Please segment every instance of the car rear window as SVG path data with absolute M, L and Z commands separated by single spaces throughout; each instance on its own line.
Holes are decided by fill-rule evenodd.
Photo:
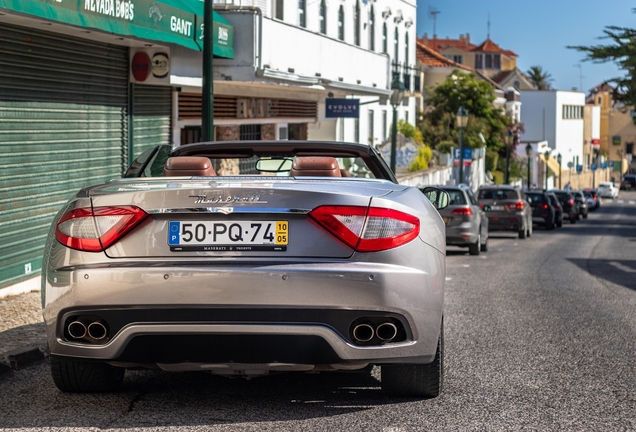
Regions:
M 508 200 L 514 200 L 519 199 L 519 195 L 517 191 L 513 190 L 501 189 L 485 189 L 479 191 L 478 199 Z
M 568 193 L 555 193 L 555 194 L 559 199 L 560 200 L 566 200 L 570 199 L 570 197 Z
M 632 181 L 636 180 L 636 176 L 634 175 L 626 175 L 624 178 L 624 180 L 627 180 Z
M 449 205 L 466 205 L 467 203 L 464 195 L 461 191 L 450 189 L 444 189 L 449 195 Z
M 532 204 L 536 203 L 537 204 L 541 204 L 546 203 L 545 195 L 541 194 L 536 194 L 526 193 L 526 195 L 530 203 Z

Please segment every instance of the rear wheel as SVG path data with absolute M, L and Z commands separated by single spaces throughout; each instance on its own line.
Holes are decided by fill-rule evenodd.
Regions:
M 112 366 L 102 362 L 94 362 L 78 360 L 64 360 L 51 358 L 51 370 L 54 383 L 61 391 L 68 392 L 109 392 L 116 391 L 121 385 L 123 381 L 125 373 L 125 369 Z
M 562 227 L 562 221 L 563 223 L 562 219 L 556 222 L 556 227 Z
M 469 254 L 472 255 L 478 255 L 480 254 L 481 240 L 481 235 L 479 235 L 477 240 L 474 244 L 470 244 L 469 247 Z
M 409 364 L 387 365 L 381 366 L 381 383 L 382 389 L 387 396 L 406 397 L 414 397 L 433 398 L 439 396 L 443 387 L 443 355 L 444 351 L 443 320 L 434 361 L 428 364 Z
M 488 238 L 486 238 L 485 242 L 481 244 L 480 251 L 483 252 L 487 252 L 488 250 Z
M 527 235 L 527 229 L 525 228 L 521 229 L 523 230 L 518 231 L 518 237 L 521 239 L 526 239 Z
M 574 216 L 573 215 L 570 219 L 570 223 L 572 224 L 576 224 L 577 218 Z
M 588 213 L 585 213 L 583 216 L 584 219 L 587 219 L 588 217 Z

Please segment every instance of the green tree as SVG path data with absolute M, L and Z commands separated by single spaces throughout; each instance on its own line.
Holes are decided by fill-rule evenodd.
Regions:
M 530 67 L 526 74 L 530 82 L 535 86 L 537 90 L 550 90 L 552 81 L 551 74 L 544 70 L 541 66 L 536 65 Z
M 625 76 L 608 79 L 605 83 L 611 83 L 614 88 L 613 95 L 614 101 L 621 102 L 627 106 L 636 106 L 636 29 L 625 28 L 614 26 L 607 26 L 603 32 L 605 35 L 598 39 L 608 39 L 612 42 L 605 45 L 583 46 L 568 46 L 568 48 L 577 50 L 587 55 L 585 61 L 591 61 L 595 63 L 600 63 L 615 62 L 622 71 L 626 72 Z M 632 12 L 636 12 L 635 8 Z
M 459 130 L 455 127 L 457 110 L 462 106 L 466 109 L 469 114 L 468 124 L 464 131 L 464 146 L 473 148 L 484 147 L 484 142 L 489 149 L 497 150 L 504 145 L 504 132 L 510 120 L 501 110 L 492 106 L 495 99 L 494 88 L 487 81 L 479 80 L 475 74 L 467 74 L 455 69 L 445 81 L 434 88 L 427 88 L 427 101 L 428 109 L 422 116 L 422 120 L 419 126 L 427 143 L 436 149 L 439 144 L 450 141 L 459 143 Z

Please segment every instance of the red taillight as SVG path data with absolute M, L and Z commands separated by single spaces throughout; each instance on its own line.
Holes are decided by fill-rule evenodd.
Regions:
M 524 208 L 524 203 L 521 201 L 518 202 L 514 204 L 508 204 L 508 208 L 510 209 L 519 210 L 523 210 Z
M 142 209 L 132 206 L 116 207 L 80 208 L 72 210 L 64 214 L 57 224 L 55 234 L 58 241 L 68 247 L 79 250 L 93 252 L 100 252 L 106 249 L 119 240 L 148 216 Z
M 469 208 L 457 208 L 451 211 L 451 213 L 454 215 L 458 215 L 469 216 L 473 214 L 472 210 Z
M 480 202 L 479 207 L 483 210 L 485 208 L 485 204 L 481 203 Z
M 547 209 L 549 208 L 548 204 L 543 204 L 538 208 L 541 209 Z
M 573 206 L 575 204 L 574 199 L 570 198 L 572 199 L 569 199 L 570 206 L 571 205 Z
M 343 206 L 322 206 L 312 210 L 309 214 L 314 220 L 354 250 L 364 252 L 374 252 L 394 248 L 407 243 L 417 237 L 419 233 L 420 222 L 418 218 L 396 210 L 375 207 Z

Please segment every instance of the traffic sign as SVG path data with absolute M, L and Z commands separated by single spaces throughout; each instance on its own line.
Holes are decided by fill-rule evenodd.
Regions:
M 592 171 L 596 171 L 598 167 L 596 163 L 592 163 L 590 168 Z
M 466 160 L 472 160 L 472 148 L 463 148 L 463 159 Z M 454 157 L 455 161 L 460 159 L 460 155 L 459 148 L 454 148 Z
M 583 170 L 583 166 L 581 165 L 576 165 L 576 171 L 577 173 L 581 173 Z
M 609 161 L 609 168 L 614 168 L 615 163 L 613 162 L 615 161 Z
M 606 169 L 607 167 L 607 163 L 605 162 L 601 162 L 600 167 L 602 169 Z

